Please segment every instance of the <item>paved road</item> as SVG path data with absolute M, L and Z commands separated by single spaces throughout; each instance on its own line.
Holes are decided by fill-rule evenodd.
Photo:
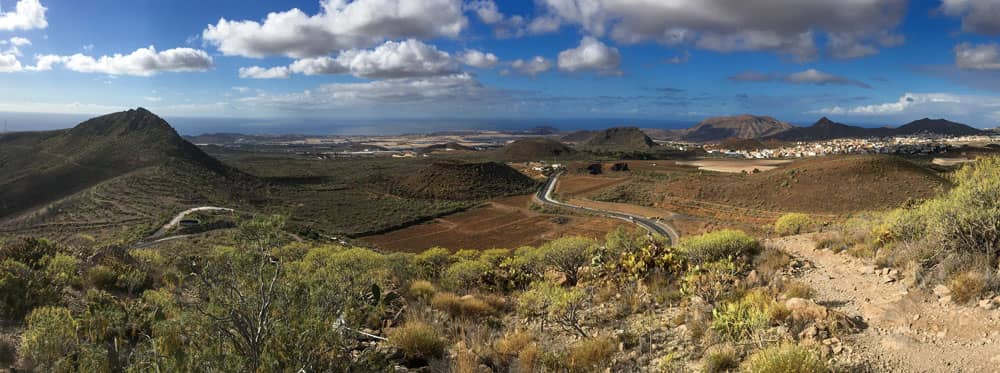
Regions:
M 168 237 L 162 237 L 168 232 L 178 225 L 186 216 L 192 213 L 202 211 L 219 211 L 234 212 L 235 210 L 228 208 L 208 206 L 202 206 L 189 209 L 183 211 L 174 216 L 169 222 L 164 225 L 151 235 L 134 244 L 132 248 L 140 248 L 152 246 L 164 242 L 187 237 L 191 235 L 179 235 Z
M 661 221 L 647 218 L 642 216 L 619 212 L 591 208 L 564 203 L 551 198 L 551 195 L 555 188 L 558 178 L 562 174 L 557 174 L 549 178 L 537 194 L 537 198 L 543 203 L 565 208 L 580 210 L 626 221 L 637 225 L 653 233 L 661 235 L 670 239 L 671 244 L 675 244 L 679 242 L 679 235 L 673 227 Z

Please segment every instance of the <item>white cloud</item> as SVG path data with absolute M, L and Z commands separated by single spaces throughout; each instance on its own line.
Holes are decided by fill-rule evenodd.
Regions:
M 26 30 L 39 29 L 45 29 L 48 25 L 45 13 L 47 8 L 42 5 L 39 0 L 19 0 L 15 6 L 14 12 L 6 12 L 0 13 L 0 31 Z
M 552 16 L 542 16 L 534 19 L 527 25 L 527 32 L 533 34 L 542 34 L 555 32 L 560 28 L 561 22 L 559 18 Z
M 738 82 L 774 82 L 776 81 L 797 84 L 830 85 L 851 85 L 863 88 L 871 88 L 870 85 L 861 81 L 831 74 L 814 69 L 809 69 L 799 72 L 785 75 L 773 73 L 762 73 L 754 71 L 749 71 L 738 74 L 729 78 L 730 80 Z
M 322 9 L 317 15 L 309 15 L 298 9 L 271 13 L 261 22 L 253 21 L 235 21 L 220 19 L 217 24 L 208 26 L 202 33 L 202 38 L 219 49 L 224 55 L 235 55 L 256 58 L 278 55 L 300 58 L 316 57 L 347 49 L 372 46 L 384 40 L 409 38 L 426 39 L 440 37 L 457 37 L 467 25 L 460 0 L 354 0 L 322 0 L 321 5 Z
M 95 46 L 93 45 L 95 44 L 89 44 L 82 46 L 82 50 L 89 52 L 93 50 Z
M 954 49 L 956 64 L 958 68 L 966 70 L 1000 70 L 1000 46 L 995 43 L 976 45 L 969 43 L 963 43 L 956 46 Z
M 552 67 L 552 62 L 544 57 L 537 56 L 527 61 L 521 59 L 517 59 L 511 63 L 511 68 L 517 72 L 525 75 L 529 75 L 533 77 L 541 73 L 549 71 Z
M 1000 34 L 1000 3 L 995 0 L 942 0 L 941 10 L 948 15 L 962 18 L 962 30 L 968 32 L 989 35 L 995 35 Z
M 949 93 L 906 93 L 897 100 L 898 101 L 848 107 L 834 106 L 813 111 L 812 113 L 828 115 L 845 115 L 875 118 L 890 118 L 900 123 L 922 117 L 942 117 L 981 126 L 995 126 L 1000 117 L 1000 97 L 972 95 L 961 95 Z
M 63 63 L 66 59 L 65 57 L 56 55 L 35 55 L 36 65 L 27 67 L 26 70 L 31 71 L 47 71 L 51 70 L 55 65 Z
M 288 67 L 282 66 L 269 68 L 265 68 L 257 66 L 250 67 L 244 67 L 239 69 L 238 73 L 240 78 L 251 79 L 285 79 L 291 77 L 291 72 Z
M 323 85 L 315 89 L 291 94 L 272 94 L 261 92 L 256 95 L 239 99 L 238 104 L 299 112 L 303 110 L 334 110 L 338 108 L 355 110 L 367 105 L 373 105 L 383 111 L 383 105 L 410 105 L 422 109 L 435 105 L 454 107 L 455 102 L 477 102 L 495 94 L 493 90 L 484 87 L 469 73 L 461 73 L 452 75 L 420 78 L 392 79 L 355 83 L 339 83 Z
M 153 45 L 146 48 L 141 48 L 127 55 L 117 54 L 110 56 L 102 56 L 97 58 L 79 53 L 71 56 L 63 56 L 60 60 L 64 67 L 70 70 L 83 73 L 98 73 L 112 75 L 150 76 L 162 72 L 193 72 L 206 71 L 214 66 L 212 58 L 205 51 L 188 48 L 176 48 L 158 52 Z M 56 60 L 49 56 L 47 62 Z
M 9 39 L 9 43 L 12 45 L 17 46 L 23 46 L 30 45 L 32 44 L 30 40 L 22 37 L 13 37 Z
M 620 74 L 621 57 L 618 49 L 606 45 L 592 36 L 586 36 L 581 41 L 579 45 L 575 48 L 560 52 L 558 56 L 558 68 L 564 71 L 573 72 L 585 70 L 592 70 L 607 74 Z
M 321 57 L 301 59 L 286 67 L 263 68 L 255 67 L 241 69 L 241 77 L 250 78 L 286 78 L 292 73 L 308 75 L 349 74 L 359 77 L 377 79 L 405 78 L 448 75 L 459 72 L 458 62 L 449 54 L 429 45 L 414 39 L 399 42 L 389 41 L 372 50 L 348 50 L 335 57 Z
M 482 22 L 488 25 L 494 25 L 503 22 L 505 17 L 499 10 L 495 2 L 491 0 L 476 0 L 469 2 L 466 6 L 467 9 L 477 14 L 477 15 Z
M 0 73 L 4 73 L 19 72 L 23 70 L 23 67 L 20 62 L 15 55 L 11 54 L 0 54 Z
M 467 50 L 461 55 L 461 59 L 464 64 L 474 67 L 484 69 L 489 69 L 495 67 L 499 62 L 498 57 L 492 53 L 487 53 L 476 50 Z
M 585 31 L 596 36 L 610 35 L 616 41 L 627 43 L 653 41 L 668 45 L 692 44 L 700 48 L 722 52 L 743 51 L 775 51 L 792 56 L 801 61 L 814 59 L 817 54 L 814 33 L 835 34 L 839 42 L 828 45 L 831 55 L 844 58 L 870 54 L 870 49 L 898 42 L 899 38 L 887 38 L 900 23 L 906 11 L 907 0 L 804 1 L 798 0 L 741 1 L 721 0 L 622 1 L 618 0 L 539 0 L 549 13 L 568 23 L 579 24 Z

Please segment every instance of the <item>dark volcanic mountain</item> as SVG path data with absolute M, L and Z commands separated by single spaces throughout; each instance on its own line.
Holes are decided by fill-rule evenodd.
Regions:
M 786 141 L 814 141 L 827 140 L 841 138 L 858 138 L 881 137 L 892 135 L 893 130 L 888 128 L 867 128 L 847 125 L 833 121 L 824 117 L 809 127 L 795 127 L 779 133 L 765 137 L 767 139 L 772 139 Z
M 571 132 L 562 136 L 559 140 L 572 143 L 582 143 L 588 141 L 595 135 L 595 131 L 583 130 L 579 130 L 577 131 Z
M 943 119 L 934 119 L 924 118 L 919 120 L 914 121 L 895 129 L 894 134 L 899 135 L 930 134 L 935 134 L 953 136 L 965 136 L 978 135 L 985 132 L 964 124 L 953 122 Z
M 505 164 L 493 162 L 475 163 L 441 163 L 433 164 L 419 170 L 413 175 L 401 179 L 396 188 L 397 193 L 411 197 L 452 200 L 462 200 L 485 199 L 502 196 L 532 193 L 538 184 L 532 179 Z
M 680 137 L 683 140 L 701 142 L 719 141 L 730 138 L 749 139 L 763 138 L 794 128 L 790 124 L 779 121 L 771 117 L 765 116 L 741 115 L 737 116 L 721 117 L 710 118 L 683 132 Z
M 657 145 L 653 140 L 638 128 L 634 127 L 618 127 L 596 132 L 587 142 L 582 145 L 586 148 L 597 150 L 630 151 L 641 151 L 648 150 Z
M 181 137 L 162 119 L 147 110 L 140 108 L 90 119 L 70 129 L 53 131 L 17 133 L 0 136 L 0 217 L 58 199 L 80 191 L 107 180 L 147 167 L 182 164 L 221 174 L 230 172 L 224 165 Z
M 553 158 L 574 153 L 575 150 L 560 142 L 549 138 L 530 138 L 515 141 L 503 147 L 501 151 L 505 159 L 518 160 L 529 160 Z

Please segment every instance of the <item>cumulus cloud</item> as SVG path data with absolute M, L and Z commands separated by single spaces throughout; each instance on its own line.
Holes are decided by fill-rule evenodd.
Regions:
M 256 66 L 246 67 L 240 68 L 238 72 L 240 78 L 249 79 L 285 79 L 291 77 L 291 72 L 288 67 L 283 66 L 267 68 Z
M 968 32 L 989 35 L 995 35 L 1000 34 L 1000 2 L 993 0 L 942 0 L 941 10 L 948 15 L 962 18 L 962 30 Z
M 559 69 L 563 71 L 572 72 L 587 70 L 595 71 L 606 74 L 620 74 L 621 57 L 617 48 L 609 47 L 594 37 L 586 36 L 581 41 L 579 45 L 575 48 L 559 52 L 557 64 Z
M 729 78 L 730 80 L 738 82 L 773 82 L 777 81 L 795 84 L 830 85 L 849 85 L 871 89 L 870 85 L 861 81 L 831 74 L 814 69 L 809 69 L 804 71 L 785 75 L 773 73 L 762 73 L 753 71 L 749 71 L 738 74 Z
M 76 54 L 62 58 L 63 66 L 70 70 L 83 73 L 98 73 L 112 75 L 150 76 L 162 72 L 194 72 L 207 71 L 214 66 L 213 60 L 205 51 L 188 48 L 176 48 L 158 52 L 153 45 L 146 48 L 141 48 L 127 55 L 117 54 L 110 56 L 93 57 L 82 54 Z
M 511 67 L 514 71 L 524 75 L 529 75 L 533 77 L 541 73 L 551 70 L 552 66 L 552 62 L 544 57 L 538 56 L 526 61 L 521 59 L 517 59 L 511 63 Z
M 348 50 L 335 57 L 321 57 L 300 59 L 285 67 L 264 68 L 257 66 L 241 69 L 241 77 L 262 79 L 275 78 L 287 78 L 292 73 L 308 75 L 350 74 L 359 77 L 377 79 L 405 78 L 450 75 L 458 72 L 458 62 L 449 54 L 429 45 L 414 39 L 401 42 L 389 41 L 372 50 Z
M 529 34 L 542 34 L 557 31 L 561 24 L 558 18 L 550 15 L 546 15 L 529 20 L 525 16 L 517 15 L 505 15 L 499 8 L 494 0 L 475 0 L 468 2 L 465 6 L 466 10 L 476 15 L 483 23 L 492 27 L 495 36 L 499 38 L 522 37 Z
M 16 3 L 14 12 L 0 12 L 0 31 L 43 29 L 47 28 L 48 24 L 46 17 L 46 12 L 47 8 L 42 5 L 39 0 L 20 0 Z
M 498 57 L 492 53 L 488 53 L 476 50 L 467 50 L 461 55 L 461 59 L 464 64 L 474 67 L 484 69 L 489 69 L 495 67 L 499 61 Z
M 18 72 L 23 70 L 23 67 L 20 62 L 15 55 L 9 54 L 0 54 L 0 73 L 5 73 Z
M 928 110 L 946 110 L 939 113 L 938 116 L 947 112 L 965 111 L 972 107 L 978 107 L 980 112 L 983 107 L 992 107 L 994 111 L 1000 104 L 1000 98 L 981 96 L 963 96 L 947 93 L 906 93 L 895 102 L 847 107 L 838 106 L 817 110 L 816 113 L 835 115 L 852 115 L 877 116 L 901 114 L 911 112 L 924 112 Z
M 261 92 L 256 95 L 240 98 L 238 103 L 258 107 L 266 107 L 282 110 L 300 111 L 304 108 L 314 108 L 321 110 L 344 107 L 356 108 L 360 105 L 372 104 L 377 105 L 449 105 L 457 101 L 467 102 L 483 99 L 493 94 L 492 90 L 484 87 L 469 73 L 459 73 L 453 75 L 419 78 L 389 79 L 376 81 L 353 83 L 337 83 L 323 85 L 311 90 L 288 94 L 273 94 Z
M 18 56 L 22 55 L 20 48 L 24 46 L 31 45 L 31 40 L 21 37 L 13 37 L 8 40 L 0 40 L 0 46 L 8 46 L 5 50 L 1 51 L 0 50 L 0 54 Z
M 668 45 L 691 44 L 703 49 L 723 52 L 742 51 L 774 51 L 786 54 L 803 61 L 814 59 L 817 54 L 814 33 L 822 32 L 836 37 L 838 42 L 827 45 L 832 55 L 847 58 L 871 54 L 873 48 L 899 43 L 899 38 L 887 38 L 900 23 L 907 7 L 907 0 L 801 1 L 797 0 L 746 1 L 710 0 L 638 1 L 598 0 L 540 0 L 550 13 L 564 22 L 578 24 L 586 31 L 596 36 L 609 35 L 616 41 L 627 43 L 653 41 Z
M 964 70 L 1000 70 L 1000 46 L 995 43 L 976 45 L 969 43 L 963 43 L 958 45 L 954 48 L 955 58 L 957 67 Z
M 235 55 L 256 58 L 278 55 L 300 58 L 320 57 L 340 50 L 369 47 L 385 40 L 410 38 L 425 39 L 440 37 L 457 37 L 467 25 L 460 0 L 423 0 L 419 1 L 401 0 L 322 0 L 319 14 L 309 15 L 298 9 L 271 13 L 261 22 L 249 20 L 239 21 L 221 19 L 214 25 L 209 25 L 202 33 L 202 38 L 219 49 L 224 55 Z

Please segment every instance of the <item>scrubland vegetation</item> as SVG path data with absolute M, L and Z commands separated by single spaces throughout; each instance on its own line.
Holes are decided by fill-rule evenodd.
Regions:
M 872 258 L 878 265 L 897 268 L 917 285 L 928 287 L 943 284 L 951 289 L 952 300 L 961 303 L 975 301 L 1000 289 L 996 274 L 1000 263 L 1000 157 L 986 157 L 964 166 L 950 175 L 953 186 L 950 190 L 934 198 L 909 203 L 903 207 L 880 214 L 862 216 L 842 224 L 842 234 L 821 241 L 820 246 L 846 250 L 853 255 Z
M 138 249 L 110 246 L 82 249 L 62 246 L 43 239 L 8 239 L 0 249 L 0 313 L 15 329 L 0 336 L 0 364 L 41 371 L 373 371 L 429 367 L 434 371 L 516 371 L 691 370 L 724 371 L 744 366 L 757 372 L 801 362 L 826 370 L 831 355 L 810 336 L 799 336 L 808 326 L 832 333 L 827 316 L 805 316 L 801 306 L 822 307 L 798 298 L 809 291 L 780 280 L 788 257 L 739 231 L 724 231 L 687 238 L 673 247 L 661 238 L 619 229 L 602 240 L 567 237 L 536 247 L 451 252 L 437 247 L 419 254 L 385 253 L 336 245 L 292 242 L 283 231 L 284 218 L 268 217 L 241 222 L 222 246 L 176 245 L 170 250 Z

